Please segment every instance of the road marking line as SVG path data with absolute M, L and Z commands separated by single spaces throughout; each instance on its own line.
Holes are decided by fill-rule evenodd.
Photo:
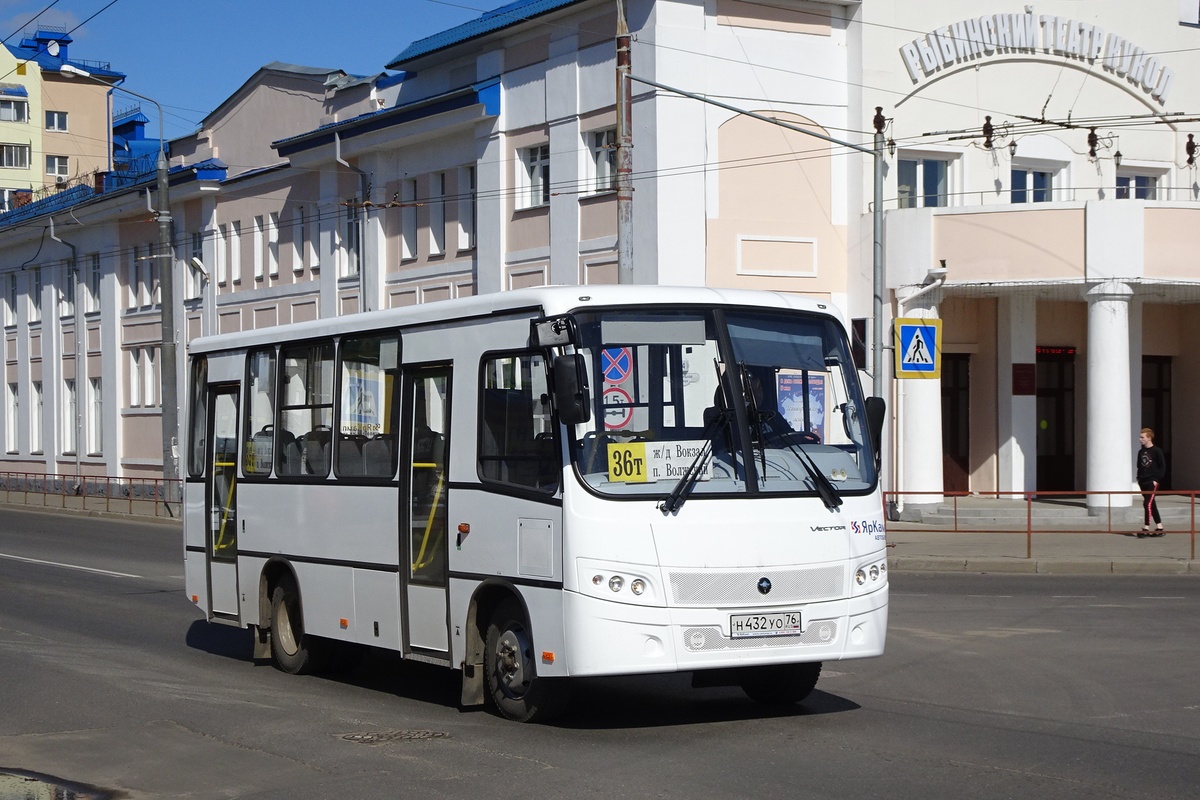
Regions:
M 76 565 L 30 558 L 7 554 L 0 553 L 0 558 L 23 562 L 64 568 L 111 576 L 138 579 L 143 576 Z
M 1144 596 L 1139 599 L 1152 600 L 1184 600 L 1188 598 L 1182 596 Z
M 1071 595 L 1059 595 L 1055 596 L 1052 596 L 1052 599 L 1095 599 L 1096 596 L 1084 595 L 1077 596 Z

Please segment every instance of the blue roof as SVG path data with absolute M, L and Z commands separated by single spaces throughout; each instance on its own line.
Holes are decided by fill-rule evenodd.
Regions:
M 576 3 L 582 0 L 517 0 L 506 5 L 485 13 L 478 18 L 412 43 L 387 65 L 387 69 L 399 69 L 401 64 L 435 52 L 485 35 Z

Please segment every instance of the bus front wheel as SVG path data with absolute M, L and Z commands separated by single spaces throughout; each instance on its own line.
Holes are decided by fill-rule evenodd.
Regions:
M 568 699 L 568 690 L 564 679 L 541 678 L 537 676 L 531 635 L 521 607 L 515 600 L 506 600 L 500 604 L 492 614 L 487 629 L 484 667 L 489 697 L 501 715 L 511 720 L 522 722 L 544 721 L 562 711 Z
M 738 672 L 738 680 L 742 689 L 752 700 L 765 705 L 785 705 L 801 702 L 813 691 L 819 678 L 822 665 L 820 661 L 809 663 L 770 665 L 740 668 Z
M 276 667 L 289 674 L 307 674 L 315 670 L 316 662 L 312 648 L 304 633 L 299 593 L 294 581 L 289 577 L 280 580 L 271 594 L 271 649 L 272 659 Z

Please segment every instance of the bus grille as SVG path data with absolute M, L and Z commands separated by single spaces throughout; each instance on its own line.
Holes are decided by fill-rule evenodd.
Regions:
M 730 638 L 724 635 L 719 627 L 709 626 L 685 627 L 682 632 L 682 639 L 685 649 L 691 652 L 708 652 L 730 650 L 740 650 L 803 645 L 830 645 L 837 641 L 838 625 L 837 620 L 817 620 L 809 623 L 804 633 L 799 636 L 780 636 L 756 638 Z
M 677 571 L 668 573 L 668 582 L 673 606 L 734 607 L 772 605 L 822 601 L 844 597 L 845 567 L 836 565 L 819 567 L 792 569 L 766 568 L 758 571 L 724 572 L 689 572 Z M 771 581 L 771 591 L 766 595 L 759 592 L 758 581 L 764 577 Z

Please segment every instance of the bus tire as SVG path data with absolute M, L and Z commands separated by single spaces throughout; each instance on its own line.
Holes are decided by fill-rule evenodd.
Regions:
M 568 688 L 565 679 L 537 678 L 532 639 L 527 622 L 520 606 L 515 600 L 509 599 L 499 604 L 491 616 L 487 629 L 484 665 L 487 694 L 497 711 L 505 718 L 520 722 L 546 721 L 565 709 L 568 698 Z
M 304 633 L 302 612 L 298 590 L 292 577 L 284 577 L 275 587 L 271 596 L 271 651 L 273 664 L 283 672 L 297 675 L 316 672 L 317 662 L 311 639 Z
M 744 667 L 738 670 L 738 682 L 745 693 L 754 701 L 764 705 L 780 706 L 801 702 L 811 694 L 819 678 L 822 666 L 821 661 L 808 663 L 769 665 L 753 667 Z

